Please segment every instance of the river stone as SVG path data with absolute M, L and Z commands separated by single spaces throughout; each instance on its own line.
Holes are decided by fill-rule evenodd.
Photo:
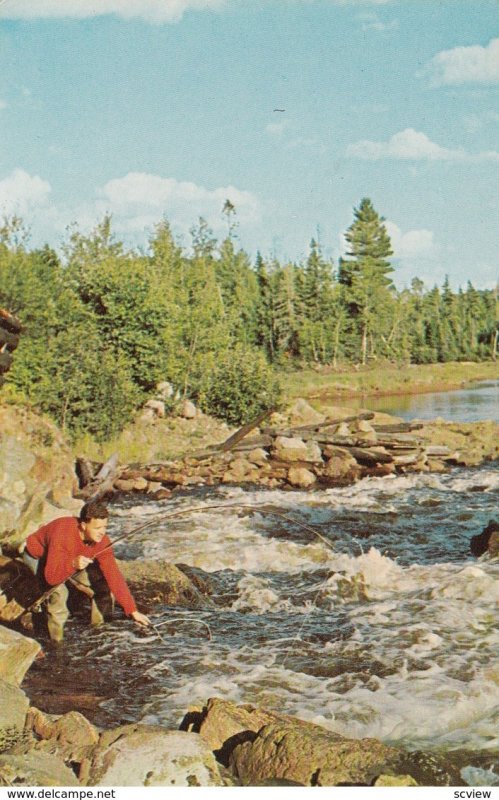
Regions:
M 291 437 L 277 436 L 274 442 L 272 453 L 273 457 L 284 462 L 290 462 L 299 461 L 315 463 L 322 463 L 322 456 L 320 448 L 317 443 L 313 441 L 305 442 L 301 439 L 296 437 Z
M 237 778 L 245 785 L 255 785 L 271 778 L 291 780 L 310 786 L 328 786 L 344 784 L 370 785 L 375 777 L 383 772 L 383 768 L 388 760 L 395 758 L 399 751 L 374 739 L 347 739 L 313 724 L 298 720 L 291 722 L 279 722 L 264 726 L 258 733 L 255 739 L 239 745 L 234 749 L 230 758 L 230 764 Z
M 0 679 L 13 685 L 19 686 L 21 683 L 27 671 L 41 650 L 39 643 L 34 640 L 22 635 L 3 626 L 0 626 Z
M 290 484 L 298 488 L 307 488 L 313 485 L 317 481 L 316 475 L 306 468 L 300 467 L 292 467 L 288 470 L 287 479 Z
M 290 425 L 294 426 L 314 424 L 318 424 L 326 420 L 325 415 L 315 410 L 304 398 L 297 398 L 291 406 L 287 409 L 287 413 Z
M 219 786 L 223 783 L 213 754 L 207 744 L 197 734 L 175 731 L 169 731 L 161 727 L 135 724 L 124 726 L 102 734 L 98 746 L 89 761 L 83 763 L 79 779 L 86 785 L 115 786 Z
M 255 465 L 262 466 L 266 466 L 268 459 L 268 453 L 265 449 L 261 448 L 255 448 L 249 452 L 247 457 L 249 462 Z
M 174 565 L 166 561 L 151 561 L 118 561 L 120 569 L 127 581 L 136 600 L 147 604 L 151 602 L 195 608 L 211 608 L 213 604 L 209 597 L 205 597 L 188 577 Z
M 285 720 L 291 718 L 249 705 L 238 705 L 232 701 L 219 698 L 210 698 L 202 709 L 191 709 L 185 716 L 180 726 L 181 730 L 197 732 L 215 753 L 219 761 L 226 765 L 233 748 L 239 743 L 255 736 L 258 730 L 265 725 L 278 720 Z
M 374 781 L 374 786 L 383 786 L 387 787 L 396 786 L 417 786 L 419 785 L 415 779 L 410 775 L 397 775 L 397 776 L 382 774 Z
M 24 734 L 26 718 L 29 706 L 29 701 L 26 695 L 20 688 L 0 679 L 0 694 L 1 698 L 0 709 L 0 752 L 8 749 L 14 745 L 23 738 Z
M 51 753 L 58 756 L 66 762 L 80 762 L 86 757 L 90 756 L 92 750 L 97 744 L 99 740 L 98 730 L 79 712 L 71 711 L 57 718 L 52 715 L 46 714 L 35 708 L 30 708 L 27 716 L 26 727 L 41 738 L 34 746 L 35 750 Z
M 324 450 L 324 454 L 329 458 L 322 472 L 322 477 L 334 481 L 354 481 L 360 476 L 360 468 L 357 462 L 347 450 L 337 447 L 329 446 Z
M 0 784 L 15 786 L 23 785 L 28 786 L 76 786 L 80 785 L 74 773 L 58 758 L 51 754 L 36 752 L 28 752 L 21 755 L 4 754 L 0 756 Z

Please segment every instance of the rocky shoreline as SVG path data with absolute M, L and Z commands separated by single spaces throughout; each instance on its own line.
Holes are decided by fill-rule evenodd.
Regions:
M 315 724 L 274 712 L 213 697 L 202 706 L 188 709 L 177 731 L 138 722 L 103 731 L 90 723 L 83 714 L 73 711 L 60 715 L 46 713 L 32 705 L 20 686 L 27 670 L 40 653 L 40 645 L 33 640 L 5 628 L 0 628 L 0 688 L 4 700 L 0 714 L 0 786 L 266 786 L 277 785 L 316 786 L 434 786 L 463 785 L 455 757 L 446 757 L 423 751 L 410 752 L 372 739 L 350 739 L 331 732 Z

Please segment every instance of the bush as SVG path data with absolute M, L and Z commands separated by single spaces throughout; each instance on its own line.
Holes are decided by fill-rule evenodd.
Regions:
M 204 374 L 196 397 L 202 410 L 235 425 L 244 424 L 264 411 L 278 404 L 281 394 L 281 390 L 277 377 L 261 352 L 253 348 L 242 345 L 236 345 L 218 358 Z

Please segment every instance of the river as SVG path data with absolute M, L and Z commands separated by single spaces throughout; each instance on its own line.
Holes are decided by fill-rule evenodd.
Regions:
M 349 399 L 347 404 L 353 408 L 367 407 L 371 410 L 384 412 L 408 420 L 416 418 L 425 420 L 440 418 L 464 422 L 472 422 L 491 419 L 499 422 L 499 380 L 494 381 L 481 381 L 453 391 L 393 395 L 378 397 L 366 397 Z
M 412 749 L 462 752 L 462 777 L 470 785 L 491 785 L 499 783 L 498 752 L 499 679 L 497 614 L 499 563 L 478 562 L 469 556 L 469 541 L 497 512 L 499 477 L 493 464 L 471 469 L 456 469 L 447 474 L 413 474 L 366 479 L 352 486 L 307 493 L 226 487 L 181 492 L 162 502 L 129 498 L 113 504 L 110 533 L 115 536 L 164 511 L 197 508 L 191 515 L 161 523 L 116 546 L 118 557 L 128 559 L 167 559 L 205 571 L 211 584 L 215 607 L 198 612 L 156 605 L 152 617 L 154 624 L 184 617 L 161 628 L 163 640 L 123 619 L 95 630 L 70 622 L 64 649 L 50 653 L 29 671 L 24 687 L 30 694 L 55 683 L 58 690 L 81 696 L 81 710 L 96 723 L 108 727 L 137 720 L 176 728 L 188 708 L 217 696 L 288 713 L 349 737 L 374 737 Z M 94 708 L 86 709 L 84 699 L 90 692 L 103 698 Z M 211 642 L 202 627 L 186 621 L 194 616 L 211 627 Z M 314 527 L 322 538 L 299 526 L 299 522 Z M 272 515 L 283 512 L 297 523 Z

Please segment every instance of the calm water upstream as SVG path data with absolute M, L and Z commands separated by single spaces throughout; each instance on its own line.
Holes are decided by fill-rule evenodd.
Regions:
M 348 400 L 348 405 L 355 408 L 363 407 L 392 414 L 406 420 L 417 418 L 422 419 L 433 419 L 440 417 L 446 420 L 454 420 L 464 422 L 471 422 L 490 419 L 499 421 L 499 380 L 481 382 L 453 391 L 378 397 L 367 397 L 360 399 Z
M 200 627 L 174 624 L 162 628 L 165 642 L 124 620 L 94 630 L 70 623 L 65 651 L 50 653 L 30 670 L 25 684 L 28 693 L 48 683 L 69 684 L 74 694 L 92 693 L 104 697 L 96 711 L 83 713 L 105 727 L 136 720 L 176 727 L 189 707 L 216 696 L 286 712 L 349 737 L 376 737 L 390 743 L 439 751 L 465 750 L 462 777 L 471 785 L 499 783 L 499 683 L 497 614 L 499 563 L 478 562 L 469 556 L 469 539 L 497 514 L 499 476 L 494 464 L 438 475 L 423 474 L 366 479 L 350 487 L 311 492 L 246 490 L 229 487 L 179 494 L 163 502 L 129 500 L 112 505 L 111 535 L 132 529 L 159 512 L 202 506 L 206 509 L 158 525 L 117 546 L 117 556 L 127 559 L 167 559 L 205 570 L 211 582 L 215 607 L 198 612 L 156 605 L 152 621 L 161 622 L 174 617 L 197 617 L 210 624 L 214 640 L 208 641 Z M 272 515 L 274 509 L 316 528 L 329 544 L 295 524 Z M 236 509 L 238 502 L 252 509 Z

